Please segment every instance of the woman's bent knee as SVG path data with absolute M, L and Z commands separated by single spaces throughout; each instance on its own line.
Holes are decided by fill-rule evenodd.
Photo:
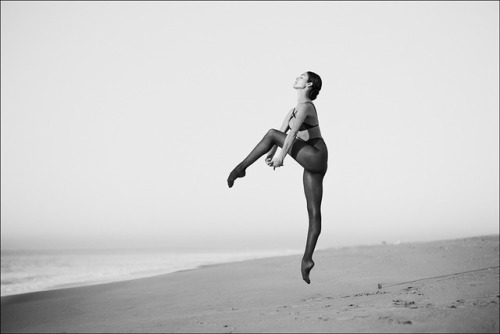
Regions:
M 266 134 L 266 136 L 275 137 L 279 132 L 280 134 L 280 131 L 273 128 L 271 128 L 271 130 L 270 128 Z
M 264 139 L 270 140 L 274 144 L 279 146 L 282 147 L 284 141 L 286 136 L 284 133 L 278 130 L 274 129 L 270 129 L 266 134 L 264 137 Z

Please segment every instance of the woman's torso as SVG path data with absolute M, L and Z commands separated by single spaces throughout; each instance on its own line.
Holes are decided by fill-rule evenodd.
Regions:
M 309 112 L 307 116 L 299 129 L 298 134 L 297 132 L 297 137 L 307 142 L 307 141 L 318 138 L 322 138 L 322 137 L 319 125 L 318 118 L 315 106 L 312 102 L 305 102 L 312 106 L 312 112 Z M 294 116 L 297 108 L 293 108 L 291 112 L 291 116 L 289 122 L 289 127 L 291 128 L 296 120 Z

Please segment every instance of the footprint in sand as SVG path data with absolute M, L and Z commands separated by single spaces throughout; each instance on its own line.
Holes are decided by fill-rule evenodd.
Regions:
M 365 292 L 359 293 L 352 295 L 348 295 L 340 297 L 341 298 L 359 297 L 366 296 L 371 296 L 376 295 L 389 293 L 385 291 L 384 292 L 378 291 L 375 292 Z
M 404 292 L 408 294 L 412 294 L 423 295 L 423 294 L 419 292 L 419 289 L 411 286 L 408 287 L 402 290 Z
M 383 316 L 385 317 L 379 317 L 378 320 L 385 320 L 389 322 L 389 324 L 395 323 L 398 324 L 402 324 L 409 325 L 413 324 L 412 321 L 408 320 L 400 320 L 394 319 L 388 316 Z
M 397 306 L 402 306 L 407 307 L 411 309 L 415 309 L 418 308 L 414 301 L 405 301 L 397 299 L 398 300 L 393 300 L 393 304 Z
M 321 294 L 316 294 L 308 298 L 304 298 L 300 300 L 303 302 L 307 302 L 314 301 L 320 298 L 318 297 L 321 297 Z M 321 299 L 323 299 L 322 297 Z

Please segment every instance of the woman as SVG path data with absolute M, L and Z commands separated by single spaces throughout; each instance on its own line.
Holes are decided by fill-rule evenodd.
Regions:
M 230 189 L 233 185 L 235 180 L 245 176 L 247 168 L 263 155 L 267 153 L 265 161 L 273 170 L 282 166 L 287 153 L 293 158 L 304 168 L 303 181 L 309 219 L 309 226 L 305 250 L 301 266 L 302 275 L 305 282 L 310 283 L 309 274 L 314 265 L 312 257 L 321 229 L 321 205 L 323 190 L 323 179 L 327 170 L 328 151 L 320 131 L 317 112 L 312 101 L 316 99 L 322 85 L 320 76 L 312 72 L 306 72 L 297 78 L 293 86 L 297 90 L 298 96 L 297 106 L 288 112 L 279 131 L 274 129 L 269 130 L 263 138 L 244 160 L 234 168 L 227 180 Z M 282 148 L 278 156 L 274 157 L 278 147 Z

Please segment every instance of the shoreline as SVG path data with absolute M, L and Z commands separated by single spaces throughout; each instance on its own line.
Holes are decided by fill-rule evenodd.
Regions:
M 207 265 L 157 276 L 103 284 L 5 296 L 1 298 L 1 332 L 305 332 L 432 332 L 441 331 L 464 332 L 498 332 L 499 292 L 499 235 L 489 235 L 449 240 L 321 249 L 315 255 L 316 266 L 311 273 L 311 285 L 303 283 L 300 272 L 300 255 L 289 255 Z
M 180 272 L 191 271 L 224 264 L 229 264 L 264 259 L 288 257 L 298 256 L 301 254 L 285 254 L 281 255 L 272 255 L 239 260 L 216 262 L 217 263 L 195 265 L 189 268 L 174 270 L 169 272 L 148 274 L 144 276 L 133 277 L 115 280 L 104 280 L 100 282 L 95 281 L 75 283 L 69 283 L 57 285 L 52 288 L 36 291 L 24 292 L 0 296 L 1 301 L 2 299 L 8 297 L 36 293 L 60 290 L 65 290 L 75 288 L 126 282 L 136 280 L 174 274 Z M 345 249 L 393 246 L 412 244 L 423 244 L 454 241 L 470 239 L 495 237 L 500 238 L 500 235 L 493 235 L 483 235 L 453 239 L 447 239 L 428 241 L 419 241 L 396 243 L 385 243 L 362 245 L 364 244 L 338 247 L 332 247 L 316 250 L 316 254 L 323 251 L 337 251 Z M 67 251 L 65 250 L 46 250 L 44 251 L 51 252 Z M 94 250 L 88 250 L 76 250 L 80 252 L 93 252 Z M 161 253 L 163 250 L 154 249 L 152 250 Z M 295 250 L 286 249 L 286 252 L 294 252 Z M 128 252 L 134 251 L 127 249 L 123 249 L 123 251 Z M 141 251 L 150 251 L 147 249 L 141 249 Z M 270 252 L 276 252 L 276 250 L 267 250 Z M 3 250 L 6 251 L 20 251 L 18 250 Z M 30 250 L 30 252 L 38 252 L 35 250 Z M 221 253 L 221 250 L 216 251 Z M 110 250 L 104 249 L 106 251 Z
M 243 249 L 234 251 L 210 250 L 203 252 L 199 250 L 183 252 L 157 249 L 142 249 L 137 252 L 133 249 L 117 250 L 79 250 L 75 252 L 71 250 L 11 251 L 4 250 L 2 257 L 2 297 L 29 293 L 103 284 L 126 281 L 174 273 L 179 271 L 195 269 L 205 265 L 238 262 L 255 259 L 298 254 L 301 251 L 288 249 L 257 249 L 253 250 Z

